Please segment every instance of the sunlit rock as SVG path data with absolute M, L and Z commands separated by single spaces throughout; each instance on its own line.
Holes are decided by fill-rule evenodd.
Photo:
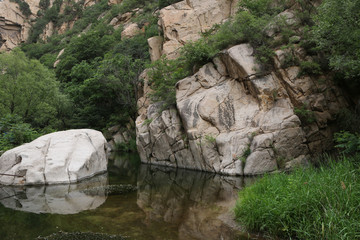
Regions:
M 215 172 L 232 175 L 256 175 L 274 171 L 298 164 L 286 164 L 301 157 L 302 161 L 296 161 L 306 165 L 309 154 L 322 152 L 332 145 L 331 129 L 330 125 L 340 108 L 347 105 L 342 93 L 334 84 L 324 78 L 320 81 L 316 81 L 308 76 L 299 76 L 299 67 L 280 68 L 270 71 L 264 71 L 264 67 L 258 63 L 254 56 L 254 51 L 249 44 L 240 44 L 223 51 L 211 62 L 203 66 L 193 75 L 178 81 L 176 85 L 176 108 L 161 112 L 161 103 L 150 104 L 146 110 L 142 110 L 140 117 L 136 120 L 137 132 L 137 143 L 142 161 L 147 163 Z M 276 66 L 281 66 L 281 58 L 284 53 L 278 52 L 275 60 Z M 313 119 L 305 119 L 305 114 L 313 114 Z M 298 110 L 305 107 L 309 110 Z M 303 53 L 298 49 L 298 55 Z
M 5 152 L 0 158 L 0 183 L 8 185 L 31 185 L 67 183 L 76 182 L 82 179 L 90 177 L 107 170 L 106 141 L 101 132 L 89 129 L 82 129 L 80 130 L 72 130 L 57 132 L 42 136 L 30 143 L 25 144 Z
M 183 46 L 186 42 L 199 40 L 202 32 L 209 30 L 214 24 L 219 24 L 225 21 L 236 12 L 238 0 L 209 0 L 205 1 L 199 0 L 188 0 L 175 3 L 160 10 L 159 22 L 164 34 L 163 54 L 167 55 L 168 58 L 173 59 L 179 56 L 178 49 Z

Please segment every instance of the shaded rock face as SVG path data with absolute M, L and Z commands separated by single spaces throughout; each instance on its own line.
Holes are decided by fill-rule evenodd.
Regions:
M 17 186 L 1 186 L 0 191 L 0 203 L 5 207 L 21 211 L 30 212 L 38 214 L 40 213 L 63 214 L 75 214 L 87 210 L 95 209 L 103 204 L 106 200 L 105 187 L 109 181 L 106 173 L 83 181 L 75 184 L 32 186 L 23 187 Z M 86 189 L 94 189 L 95 187 L 99 190 L 95 193 L 90 194 L 86 193 Z
M 146 214 L 145 221 L 148 222 L 164 221 L 170 225 L 175 224 L 179 225 L 178 230 L 178 239 L 239 239 L 241 233 L 232 227 L 230 222 L 234 221 L 234 217 L 229 209 L 233 208 L 237 197 L 238 191 L 244 186 L 245 182 L 255 180 L 207 173 L 191 172 L 179 169 L 175 172 L 167 168 L 155 166 L 141 166 L 137 186 L 138 187 L 137 204 Z
M 30 143 L 25 144 L 5 152 L 0 158 L 0 183 L 7 185 L 35 185 L 52 184 L 76 182 L 82 179 L 90 177 L 107 170 L 106 141 L 102 133 L 94 130 L 86 129 L 80 130 L 72 130 L 57 132 L 42 136 Z
M 196 0 L 185 0 L 166 7 L 160 10 L 159 22 L 164 34 L 164 43 L 162 47 L 162 53 L 166 55 L 170 59 L 178 58 L 178 54 L 177 50 L 187 42 L 190 41 L 194 41 L 200 38 L 200 33 L 210 29 L 215 24 L 221 23 L 227 19 L 236 12 L 238 0 L 210 0 L 206 1 Z
M 187 168 L 233 175 L 255 175 L 273 171 L 281 168 L 293 166 L 297 163 L 305 163 L 310 154 L 317 153 L 327 149 L 332 143 L 332 133 L 331 122 L 340 108 L 346 105 L 346 101 L 342 96 L 341 91 L 328 80 L 317 81 L 309 77 L 298 77 L 300 68 L 296 67 L 281 69 L 278 56 L 275 60 L 279 67 L 271 72 L 263 73 L 262 68 L 256 63 L 251 46 L 247 44 L 240 44 L 220 53 L 212 62 L 205 65 L 195 74 L 178 82 L 176 88 L 177 108 L 160 112 L 159 104 L 151 104 L 147 110 L 147 119 L 151 119 L 151 124 L 142 114 L 137 120 L 137 143 L 142 161 L 148 163 Z M 298 116 L 294 113 L 294 109 L 307 105 L 315 120 L 308 123 L 301 122 Z
M 109 128 L 108 129 L 109 136 L 106 137 L 109 139 L 108 144 L 109 150 L 111 151 L 115 150 L 116 146 L 116 145 L 123 144 L 128 144 L 133 138 L 134 140 L 135 133 L 133 129 L 134 129 L 134 121 L 131 119 L 129 119 L 129 123 L 125 127 L 119 126 L 121 125 L 116 125 Z

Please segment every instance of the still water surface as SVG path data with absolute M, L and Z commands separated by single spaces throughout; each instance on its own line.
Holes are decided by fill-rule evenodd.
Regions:
M 251 184 L 254 180 L 186 170 L 160 167 L 140 164 L 136 155 L 122 155 L 110 160 L 107 174 L 101 175 L 78 184 L 35 187 L 12 187 L 0 186 L 0 239 L 7 240 L 19 239 L 24 240 L 47 236 L 58 231 L 73 232 L 95 232 L 126 236 L 130 239 L 175 239 L 208 239 L 248 239 L 248 234 L 240 231 L 235 225 L 232 212 L 238 192 L 247 184 Z M 109 184 L 113 185 L 130 184 L 137 187 L 136 191 L 118 195 L 107 195 L 101 188 Z M 97 189 L 90 193 L 85 189 Z

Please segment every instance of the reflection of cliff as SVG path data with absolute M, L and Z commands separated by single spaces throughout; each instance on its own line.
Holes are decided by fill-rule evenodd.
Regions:
M 234 205 L 237 193 L 244 183 L 243 178 L 225 176 L 179 169 L 175 172 L 173 169 L 169 170 L 163 167 L 151 166 L 141 166 L 138 181 L 138 195 L 137 204 L 146 214 L 146 221 L 164 221 L 168 223 L 172 223 L 179 224 L 179 239 L 232 239 L 238 236 L 236 232 L 226 221 L 232 221 L 230 211 Z
M 98 187 L 105 187 L 108 181 L 107 174 L 104 174 L 75 184 L 52 185 L 25 187 L 7 186 L 0 186 L 0 201 L 5 207 L 17 210 L 36 213 L 70 214 L 74 214 L 86 210 L 95 209 L 100 206 L 105 202 L 106 198 L 104 189 Z M 82 191 L 93 188 L 99 189 L 97 194 L 87 194 Z

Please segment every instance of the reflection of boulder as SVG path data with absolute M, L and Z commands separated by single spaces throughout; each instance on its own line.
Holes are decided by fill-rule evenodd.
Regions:
M 36 213 L 68 214 L 74 214 L 86 210 L 95 209 L 104 203 L 106 199 L 105 190 L 107 183 L 107 174 L 103 174 L 75 184 L 54 185 L 34 186 L 21 186 L 0 186 L 0 201 L 5 207 L 17 210 Z M 84 191 L 88 189 L 95 189 L 96 187 L 97 193 L 88 194 Z
M 71 130 L 52 133 L 40 137 L 30 143 L 25 144 L 5 152 L 0 158 L 0 183 L 8 185 L 23 185 L 52 184 L 76 182 L 82 179 L 90 177 L 107 170 L 107 161 L 105 149 L 106 145 L 106 141 L 101 132 L 89 129 L 82 129 L 78 130 Z
M 236 234 L 241 234 L 228 225 L 227 221 L 233 221 L 230 212 L 235 203 L 239 189 L 244 185 L 244 179 L 238 177 L 224 176 L 214 174 L 178 169 L 176 170 L 158 166 L 145 166 L 141 165 L 138 181 L 138 195 L 137 204 L 146 214 L 147 220 L 156 221 L 163 221 L 174 224 L 179 224 L 179 239 L 233 239 Z M 224 211 L 225 213 L 227 219 L 224 219 Z

